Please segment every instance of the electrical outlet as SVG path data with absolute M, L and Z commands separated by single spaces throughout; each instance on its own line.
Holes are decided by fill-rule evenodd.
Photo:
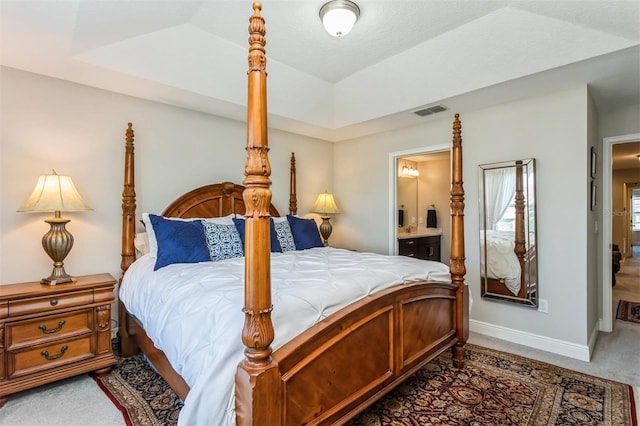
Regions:
M 419 224 L 423 224 L 423 217 L 419 217 Z
M 545 299 L 539 299 L 538 307 L 538 311 L 544 313 L 548 313 L 548 301 Z

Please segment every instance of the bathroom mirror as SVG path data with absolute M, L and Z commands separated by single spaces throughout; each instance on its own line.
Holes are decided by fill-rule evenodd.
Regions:
M 532 307 L 538 307 L 538 298 L 535 185 L 535 159 L 479 165 L 479 179 L 481 266 L 481 293 L 483 298 L 510 302 Z
M 408 173 L 403 173 L 403 169 L 407 169 L 411 166 L 411 170 L 417 170 L 416 163 L 406 160 L 398 160 L 397 196 L 396 204 L 398 207 L 398 228 L 402 230 L 409 229 L 410 226 L 415 230 L 417 225 L 418 209 L 418 179 L 416 175 L 412 175 Z

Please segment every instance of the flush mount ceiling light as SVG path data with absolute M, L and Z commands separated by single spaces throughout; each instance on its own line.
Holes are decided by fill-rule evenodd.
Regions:
M 360 13 L 360 9 L 354 2 L 347 0 L 332 0 L 321 7 L 319 14 L 324 26 L 325 30 L 334 37 L 340 37 L 344 36 L 350 32 L 358 18 Z

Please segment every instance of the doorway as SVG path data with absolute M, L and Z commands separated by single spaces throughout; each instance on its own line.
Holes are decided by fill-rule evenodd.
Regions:
M 398 232 L 409 226 L 420 227 L 426 227 L 426 203 L 433 204 L 423 197 L 424 193 L 420 189 L 420 184 L 429 176 L 429 171 L 424 168 L 428 160 L 435 159 L 450 158 L 451 145 L 437 145 L 389 153 L 389 192 L 390 196 L 389 203 L 389 255 L 398 254 Z M 449 239 L 449 232 L 448 217 L 449 209 L 447 205 L 446 214 L 442 218 L 443 232 L 443 242 Z M 406 165 L 418 172 L 412 176 L 403 176 L 403 169 Z M 416 195 L 408 196 L 399 192 L 402 188 L 414 188 Z M 451 177 L 450 159 L 446 179 L 450 183 Z M 448 263 L 448 254 L 445 250 L 449 245 L 441 244 Z M 446 197 L 448 200 L 449 194 L 448 188 Z M 399 226 L 402 221 L 402 228 Z
M 601 303 L 600 331 L 609 332 L 613 330 L 614 309 L 613 304 L 612 269 L 612 252 L 614 219 L 617 227 L 619 219 L 625 215 L 623 211 L 615 208 L 613 195 L 614 179 L 614 147 L 629 146 L 633 144 L 640 144 L 640 133 L 604 138 L 603 142 L 602 193 L 603 200 L 602 218 L 601 251 L 602 255 L 601 280 Z M 630 158 L 635 160 L 637 165 L 638 159 L 631 153 Z M 616 199 L 622 201 L 623 195 Z M 619 187 L 622 193 L 622 181 Z M 640 166 L 638 169 L 640 174 Z

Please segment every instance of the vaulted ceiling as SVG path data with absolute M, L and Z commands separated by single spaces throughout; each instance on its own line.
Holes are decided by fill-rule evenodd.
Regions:
M 269 126 L 333 142 L 404 126 L 416 125 L 432 118 L 413 115 L 414 111 L 437 104 L 462 112 L 516 99 L 588 84 L 599 111 L 609 110 L 640 102 L 640 3 L 636 0 L 356 0 L 362 12 L 351 34 L 339 39 L 325 33 L 317 13 L 325 0 L 263 0 L 262 13 L 266 21 L 267 33 Z M 245 120 L 248 17 L 252 14 L 251 1 L 234 0 L 69 0 L 63 1 L 1 0 L 1 21 L 2 65 L 156 101 L 240 120 Z

